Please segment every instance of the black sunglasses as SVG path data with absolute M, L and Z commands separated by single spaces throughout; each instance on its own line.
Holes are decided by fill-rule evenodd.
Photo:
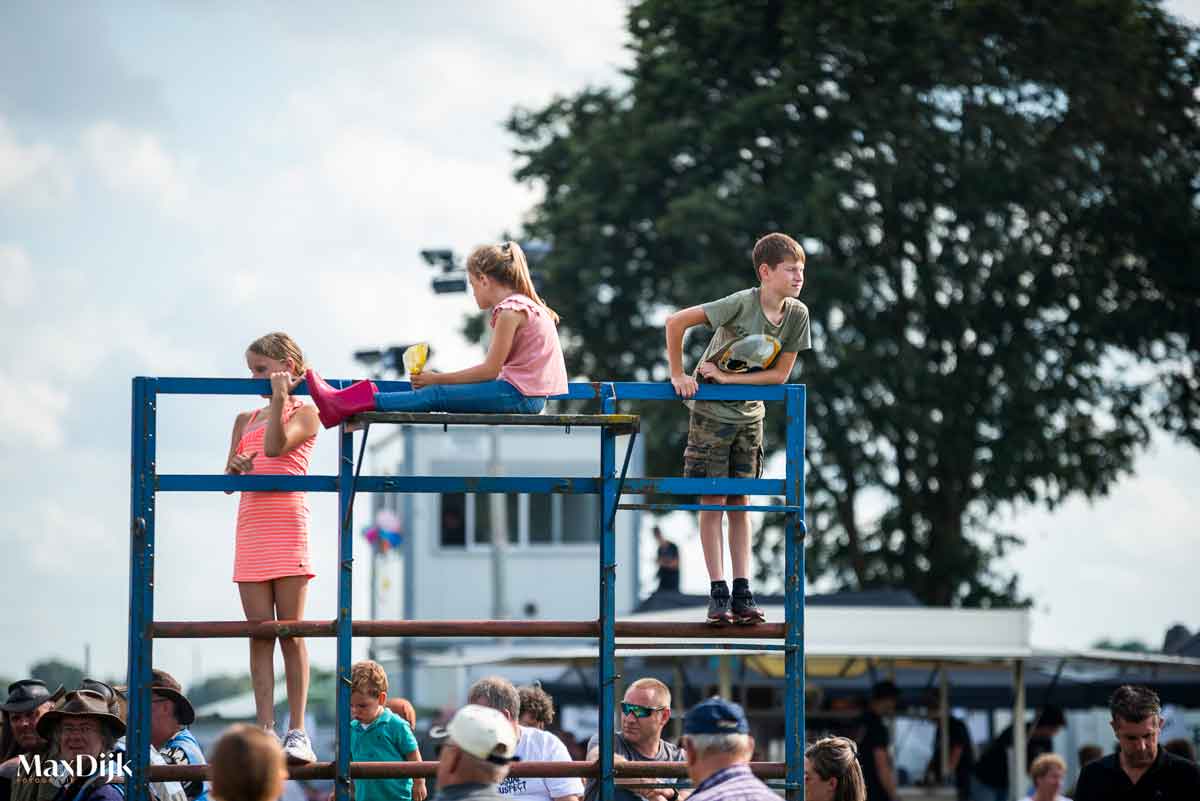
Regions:
M 623 715 L 632 715 L 637 718 L 647 718 L 653 713 L 667 708 L 662 706 L 656 707 L 649 707 L 637 704 L 622 702 L 620 706 Z

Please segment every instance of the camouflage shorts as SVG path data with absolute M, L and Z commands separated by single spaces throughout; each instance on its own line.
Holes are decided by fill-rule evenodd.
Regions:
M 740 424 L 722 422 L 693 412 L 690 418 L 687 444 L 684 456 L 684 476 L 690 478 L 760 478 L 763 470 L 763 424 L 761 420 L 752 423 Z

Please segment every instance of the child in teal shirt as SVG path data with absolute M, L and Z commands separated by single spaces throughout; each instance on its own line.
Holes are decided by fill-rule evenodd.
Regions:
M 351 760 L 357 762 L 421 761 L 421 755 L 413 731 L 405 720 L 386 708 L 388 682 L 384 668 L 374 661 L 366 660 L 353 664 L 351 672 L 351 734 L 350 738 Z M 356 801 L 425 801 L 427 792 L 424 779 L 394 778 L 390 779 L 359 779 L 354 781 L 354 794 Z

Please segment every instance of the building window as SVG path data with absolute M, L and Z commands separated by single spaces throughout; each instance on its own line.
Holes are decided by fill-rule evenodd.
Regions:
M 533 545 L 553 544 L 555 528 L 554 523 L 553 503 L 554 497 L 547 494 L 527 495 L 528 501 L 528 543 Z
M 509 542 L 512 547 L 543 547 L 561 545 L 593 544 L 599 541 L 599 495 L 532 494 L 522 495 L 509 494 L 504 496 Z M 490 542 L 491 494 L 441 494 L 441 519 L 440 545 L 444 548 L 486 547 Z
M 560 541 L 566 543 L 591 543 L 599 541 L 599 508 L 600 499 L 598 495 L 562 495 L 562 520 Z
M 494 494 L 476 494 L 472 496 L 474 500 L 474 544 L 490 544 L 492 540 L 492 511 Z M 518 495 L 506 493 L 503 497 L 506 514 L 507 538 L 510 545 L 519 543 L 520 528 Z
M 462 493 L 441 494 L 441 527 L 440 542 L 443 547 L 466 547 L 466 495 Z

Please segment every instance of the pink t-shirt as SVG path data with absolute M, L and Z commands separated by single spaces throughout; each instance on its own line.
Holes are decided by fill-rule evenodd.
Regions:
M 565 363 L 555 324 L 545 307 L 522 294 L 512 294 L 492 308 L 490 324 L 494 329 L 498 312 L 508 309 L 524 312 L 527 316 L 526 322 L 517 329 L 512 346 L 498 378 L 514 385 L 525 397 L 542 397 L 565 394 L 568 388 Z

